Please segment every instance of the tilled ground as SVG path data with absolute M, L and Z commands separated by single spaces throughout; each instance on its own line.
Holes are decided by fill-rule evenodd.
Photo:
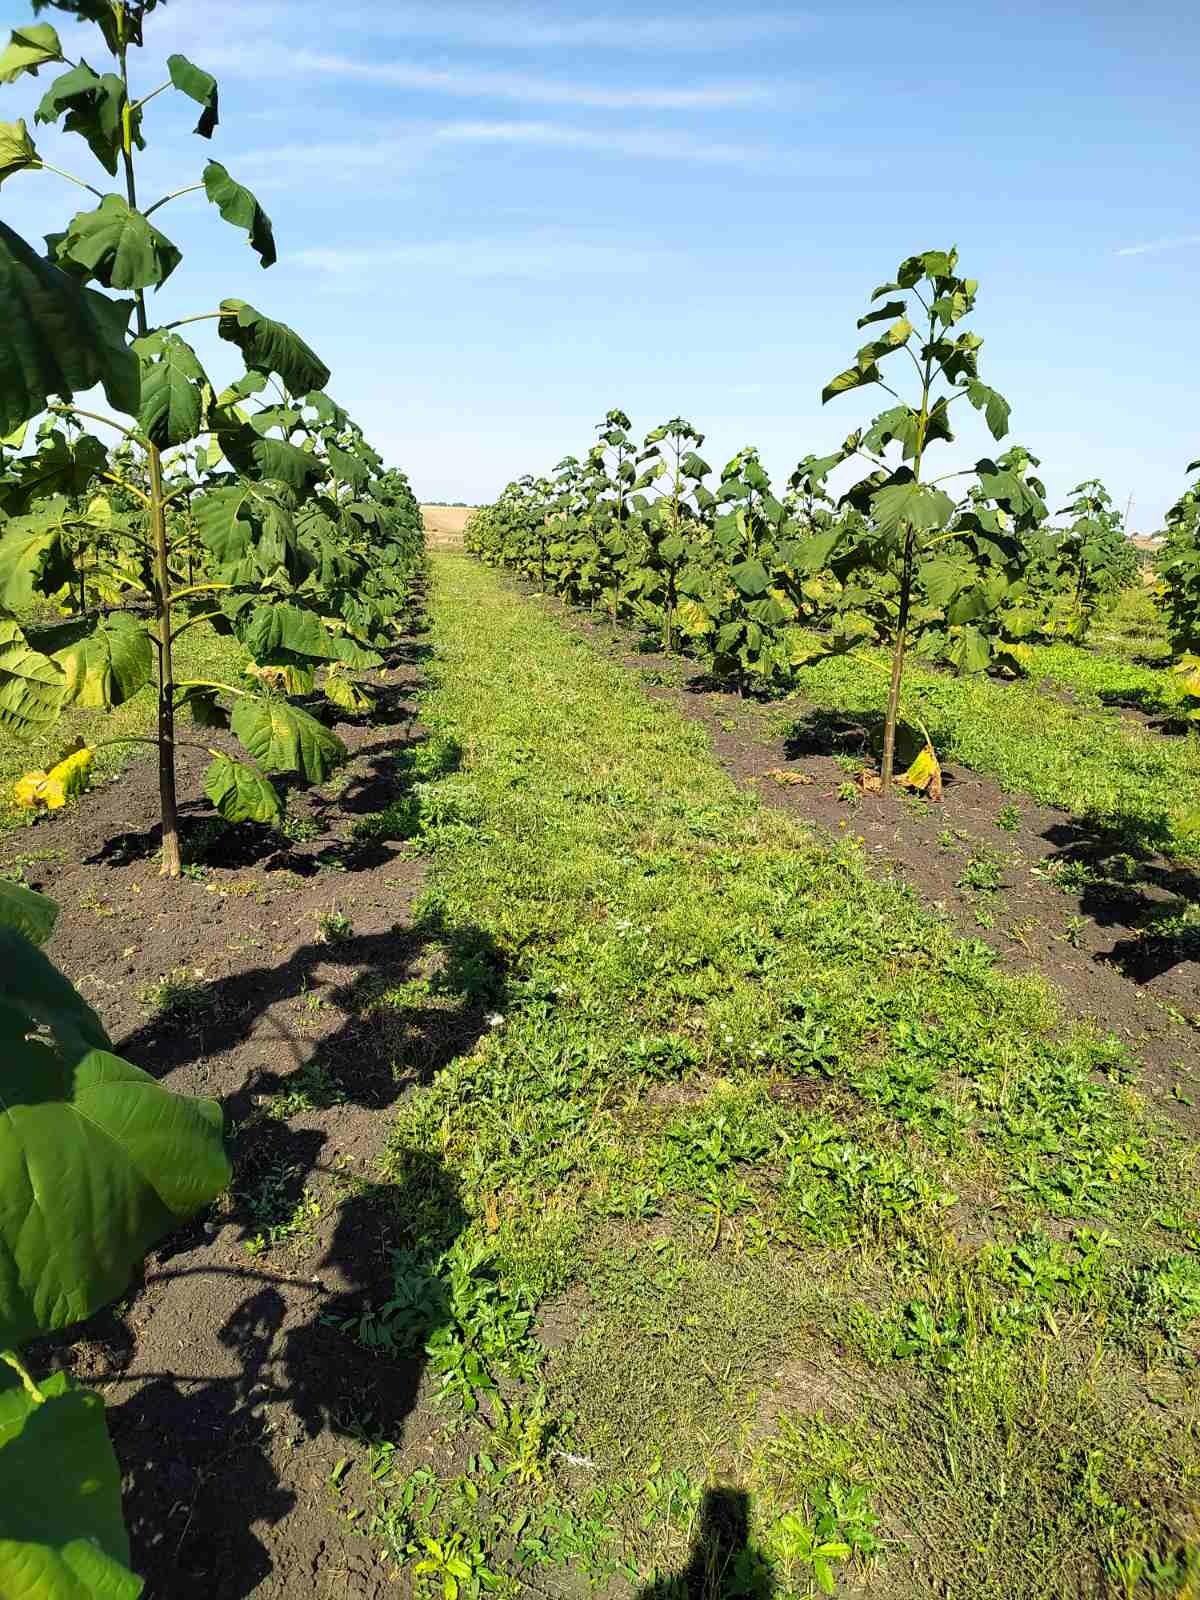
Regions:
M 198 785 L 208 756 L 190 747 L 180 754 L 186 876 L 172 883 L 158 876 L 155 769 L 142 763 L 64 814 L 6 838 L 0 858 L 62 905 L 49 953 L 99 1010 L 117 1051 L 179 1091 L 216 1097 L 224 1108 L 234 1162 L 234 1185 L 210 1215 L 165 1241 L 123 1303 L 34 1354 L 35 1365 L 64 1365 L 103 1393 L 124 1478 L 134 1563 L 150 1597 L 373 1596 L 393 1591 L 370 1546 L 338 1516 L 336 1464 L 373 1436 L 396 1438 L 418 1402 L 419 1366 L 383 1361 L 338 1330 L 337 1321 L 388 1295 L 390 1246 L 406 1209 L 405 1183 L 419 1186 L 427 1206 L 429 1172 L 381 1184 L 376 1167 L 400 1096 L 473 1040 L 483 1020 L 439 998 L 399 1007 L 376 1003 L 389 989 L 435 973 L 444 956 L 435 929 L 414 914 L 424 863 L 402 841 L 355 836 L 354 825 L 404 793 L 409 757 L 423 737 L 413 710 L 422 646 L 412 641 L 380 672 L 377 713 L 336 727 L 351 756 L 331 785 L 289 797 L 301 842 L 285 846 L 265 829 L 216 830 Z

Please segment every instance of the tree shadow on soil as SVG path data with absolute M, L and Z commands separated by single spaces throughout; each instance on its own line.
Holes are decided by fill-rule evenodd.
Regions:
M 722 1600 L 734 1596 L 752 1597 L 756 1600 L 769 1600 L 777 1593 L 768 1562 L 756 1551 L 749 1538 L 749 1497 L 743 1490 L 723 1485 L 706 1489 L 688 1563 L 682 1572 L 657 1579 L 639 1591 L 637 1600 Z
M 400 1440 L 417 1398 L 424 1359 L 414 1353 L 448 1320 L 448 1298 L 439 1259 L 466 1224 L 456 1182 L 432 1155 L 410 1152 L 396 1183 L 368 1185 L 341 1204 L 330 1243 L 317 1262 L 317 1280 L 305 1282 L 264 1265 L 219 1269 L 198 1265 L 147 1277 L 148 1289 L 175 1278 L 168 1292 L 182 1303 L 220 1293 L 222 1272 L 250 1286 L 221 1322 L 217 1338 L 231 1358 L 232 1374 L 211 1376 L 166 1370 L 137 1378 L 137 1392 L 108 1406 L 108 1423 L 123 1471 L 133 1568 L 146 1578 L 148 1595 L 231 1600 L 254 1594 L 275 1570 L 273 1527 L 287 1516 L 319 1521 L 336 1541 L 336 1512 L 329 1507 L 329 1477 L 343 1453 L 337 1441 Z M 418 1315 L 407 1324 L 404 1354 L 367 1348 L 352 1335 L 364 1312 L 388 1300 L 398 1252 L 408 1278 L 422 1278 Z M 281 1480 L 280 1464 L 305 1443 L 325 1437 L 327 1447 L 305 1461 L 310 1474 L 302 1496 Z M 314 1593 L 316 1573 L 289 1564 L 271 1592 Z M 326 1544 L 304 1525 L 288 1537 L 310 1563 Z M 339 1594 L 377 1593 L 374 1582 L 360 1591 L 341 1577 Z M 120 1396 L 119 1378 L 108 1393 Z
M 336 1077 L 347 1098 L 379 1110 L 416 1083 L 421 1083 L 479 1038 L 487 1011 L 503 1010 L 506 990 L 505 960 L 489 934 L 475 927 L 448 927 L 436 908 L 409 925 L 397 924 L 383 933 L 355 935 L 327 942 L 315 937 L 281 963 L 265 964 L 188 988 L 178 1004 L 115 1042 L 114 1050 L 157 1076 L 232 1049 L 253 1036 L 267 1049 L 282 1042 L 297 1070 L 317 1059 Z M 227 1116 L 240 1123 L 250 1113 L 253 1098 L 287 1088 L 287 1075 L 259 1069 L 224 1103 Z M 283 1013 L 290 1001 L 304 1007 L 306 995 L 316 1000 L 314 1034 L 308 1034 Z M 416 974 L 420 965 L 426 975 L 419 1001 L 387 1000 Z M 344 1014 L 333 1031 L 319 1031 L 331 1011 Z M 273 1011 L 269 1029 L 258 1026 L 267 1011 Z M 339 980 L 327 987 L 330 972 Z
M 1099 689 L 1098 697 L 1104 705 L 1118 709 L 1126 709 L 1136 711 L 1147 719 L 1146 725 L 1155 732 L 1170 737 L 1183 736 L 1194 730 L 1194 726 L 1181 711 L 1164 704 L 1160 693 L 1152 687 L 1111 690 Z
M 1115 967 L 1136 984 L 1146 984 L 1183 962 L 1200 959 L 1200 924 L 1188 916 L 1200 901 L 1200 872 L 1163 858 L 1171 843 L 1165 825 L 1158 829 L 1144 821 L 1136 832 L 1067 818 L 1045 829 L 1042 836 L 1057 849 L 1046 859 L 1074 871 L 1081 882 L 1078 890 L 1080 910 L 1098 926 L 1123 933 L 1108 950 L 1097 954 L 1096 960 Z

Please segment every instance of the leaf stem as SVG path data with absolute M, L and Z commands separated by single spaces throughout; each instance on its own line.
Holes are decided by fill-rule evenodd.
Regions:
M 0 1350 L 0 1361 L 16 1372 L 26 1392 L 34 1404 L 40 1404 L 44 1402 L 46 1397 L 37 1386 L 31 1375 L 22 1363 L 14 1350 L 10 1349 Z
M 198 623 L 208 621 L 224 614 L 219 611 L 213 611 L 192 616 L 172 632 L 172 641 L 177 640 L 182 633 Z
M 131 113 L 139 111 L 154 98 L 172 86 L 172 81 L 168 80 L 137 100 L 131 107 Z
M 205 185 L 201 183 L 195 183 L 171 192 L 163 196 L 144 211 L 142 215 L 147 218 L 155 211 L 176 198 L 204 189 Z M 177 326 L 181 324 L 175 323 L 168 326 Z M 186 321 L 195 319 L 183 319 Z
M 50 163 L 39 157 L 33 169 L 41 169 L 55 174 L 88 191 L 102 201 L 105 197 L 103 192 L 75 175 Z
M 73 404 L 69 406 L 61 402 L 53 402 L 46 408 L 58 414 L 70 413 L 111 427 L 125 436 L 133 439 L 145 447 L 149 442 L 135 427 L 124 425 L 117 420 L 106 415 L 82 409 Z
M 233 588 L 233 584 L 225 582 L 211 581 L 190 586 L 186 588 L 173 591 L 171 598 L 174 603 L 189 595 L 216 590 L 225 590 Z
M 180 680 L 175 683 L 175 689 L 200 688 L 213 688 L 240 697 L 247 697 L 250 692 L 213 680 Z
M 145 504 L 149 506 L 149 498 L 142 490 L 131 484 L 117 474 L 110 471 L 106 471 L 101 474 L 102 478 L 110 482 L 135 496 Z
M 195 314 L 159 326 L 154 331 L 163 332 L 198 321 L 216 319 L 224 314 L 218 310 Z

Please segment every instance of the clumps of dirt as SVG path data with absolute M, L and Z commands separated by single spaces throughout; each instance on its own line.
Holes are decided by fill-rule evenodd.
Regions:
M 397 1100 L 475 1042 L 487 1024 L 478 995 L 455 991 L 445 928 L 417 908 L 426 865 L 411 843 L 365 821 L 409 792 L 413 754 L 425 737 L 415 714 L 423 644 L 410 640 L 378 675 L 377 712 L 336 725 L 351 758 L 327 786 L 289 796 L 287 838 L 264 828 L 224 829 L 200 796 L 206 754 L 182 750 L 179 765 L 186 875 L 173 883 L 158 876 L 156 770 L 143 763 L 62 813 L 5 839 L 0 861 L 60 902 L 60 922 L 47 951 L 97 1007 L 119 1053 L 178 1090 L 221 1101 L 235 1169 L 232 1189 L 210 1210 L 160 1245 L 124 1302 L 32 1353 L 36 1367 L 63 1366 L 102 1392 L 124 1480 L 133 1565 L 154 1597 L 381 1597 L 393 1587 L 373 1548 L 339 1514 L 338 1486 L 374 1436 L 398 1441 L 422 1424 L 421 1364 L 367 1349 L 354 1335 L 361 1313 L 389 1296 L 392 1252 L 408 1242 L 411 1216 L 437 1214 L 448 1242 L 463 1223 L 453 1178 L 425 1156 L 392 1165 L 401 1178 L 382 1182 L 377 1161 L 392 1135 Z

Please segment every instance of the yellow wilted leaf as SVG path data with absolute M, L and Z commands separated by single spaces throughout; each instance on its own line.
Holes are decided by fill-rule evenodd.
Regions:
M 677 602 L 675 610 L 675 621 L 681 633 L 688 637 L 700 637 L 712 631 L 713 623 L 705 610 L 695 600 L 684 597 Z
M 86 788 L 94 758 L 94 748 L 82 744 L 70 750 L 48 771 L 37 769 L 22 776 L 14 786 L 14 798 L 17 804 L 30 809 L 44 808 L 48 810 L 62 809 L 68 799 L 75 797 Z
M 1188 695 L 1200 698 L 1200 656 L 1193 654 L 1185 654 L 1175 666 L 1173 670 L 1181 679 L 1181 686 Z
M 768 770 L 763 776 L 772 778 L 777 784 L 790 786 L 803 785 L 812 785 L 815 780 L 808 774 L 776 768 Z
M 14 785 L 13 795 L 16 804 L 29 809 L 34 809 L 41 803 L 48 777 L 44 770 L 36 769 L 23 775 Z
M 931 743 L 927 742 L 908 769 L 896 779 L 899 784 L 925 794 L 932 800 L 941 800 L 943 791 L 941 768 Z

